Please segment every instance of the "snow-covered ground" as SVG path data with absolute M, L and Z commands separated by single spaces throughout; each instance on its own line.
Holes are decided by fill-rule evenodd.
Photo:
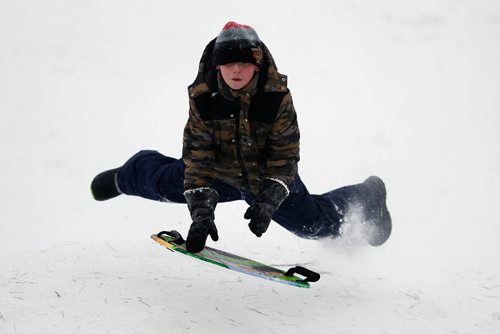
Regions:
M 182 1 L 61 1 L 1 0 L 0 5 L 0 141 L 1 156 L 0 211 L 0 333 L 283 333 L 500 333 L 500 224 L 497 212 L 500 200 L 500 8 L 499 0 L 344 1 Z M 262 238 L 257 239 L 247 230 L 243 202 L 218 205 L 216 216 L 220 237 L 217 247 L 275 265 L 303 264 L 322 273 L 322 278 L 309 289 L 299 289 L 220 269 L 166 251 L 149 239 L 149 235 L 164 229 L 188 230 L 189 216 L 184 205 L 158 203 L 125 196 L 103 203 L 94 202 L 88 188 L 95 173 L 121 164 L 139 149 L 155 149 L 172 156 L 180 156 L 182 131 L 187 115 L 187 85 L 193 81 L 202 49 L 229 19 L 252 25 L 271 50 L 281 72 L 288 74 L 302 133 L 300 173 L 311 192 L 318 193 L 360 181 L 373 173 L 385 179 L 394 226 L 392 238 L 380 248 L 365 247 L 349 239 L 326 242 L 300 240 L 274 224 Z

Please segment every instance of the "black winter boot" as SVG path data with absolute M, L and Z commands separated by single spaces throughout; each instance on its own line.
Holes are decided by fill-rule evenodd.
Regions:
M 365 219 L 369 232 L 367 238 L 368 243 L 373 246 L 379 246 L 386 242 L 390 235 L 392 230 L 392 220 L 386 204 L 386 190 L 384 182 L 378 176 L 369 176 L 362 184 L 365 195 L 364 205 Z
M 116 175 L 119 169 L 120 168 L 115 168 L 117 169 L 108 170 L 101 173 L 96 176 L 93 180 L 91 184 L 91 191 L 93 196 L 95 200 L 100 201 L 104 201 L 115 197 L 121 194 L 117 186 L 116 181 Z

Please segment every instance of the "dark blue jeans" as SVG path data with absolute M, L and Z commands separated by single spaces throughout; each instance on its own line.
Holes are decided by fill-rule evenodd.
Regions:
M 341 222 L 351 200 L 358 196 L 359 190 L 359 185 L 349 186 L 334 190 L 322 195 L 311 195 L 298 175 L 295 180 L 289 185 L 290 194 L 283 202 L 273 216 L 273 220 L 291 232 L 302 238 L 317 238 L 334 237 L 338 235 Z M 185 203 L 185 199 L 183 195 L 184 170 L 185 166 L 182 160 L 165 156 L 155 151 L 140 151 L 128 160 L 120 169 L 117 176 L 117 181 L 121 192 L 128 195 L 132 195 L 158 201 Z M 248 204 L 252 204 L 256 197 L 250 192 L 244 189 L 239 189 L 216 179 L 212 186 L 219 193 L 219 202 L 228 202 L 238 200 L 245 200 Z

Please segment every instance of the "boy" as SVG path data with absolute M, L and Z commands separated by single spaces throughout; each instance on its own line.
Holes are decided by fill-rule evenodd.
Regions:
M 214 211 L 218 202 L 244 200 L 250 205 L 244 216 L 252 233 L 259 237 L 266 232 L 272 219 L 289 231 L 303 238 L 329 238 L 338 236 L 340 227 L 354 207 L 361 208 L 368 233 L 367 240 L 371 245 L 380 245 L 388 239 L 392 228 L 391 218 L 386 206 L 386 192 L 384 183 L 377 177 L 372 176 L 360 184 L 345 187 L 320 195 L 310 195 L 297 173 L 300 134 L 290 92 L 287 87 L 287 78 L 278 72 L 272 56 L 253 28 L 228 21 L 218 36 L 207 45 L 202 56 L 197 77 L 189 89 L 189 118 L 184 130 L 182 160 L 166 157 L 155 151 L 141 151 L 128 160 L 122 167 L 101 173 L 94 178 L 91 187 L 95 200 L 106 200 L 122 194 L 135 195 L 154 200 L 187 203 L 192 219 L 186 242 L 187 251 L 198 253 L 204 248 L 209 234 L 214 242 L 218 240 Z

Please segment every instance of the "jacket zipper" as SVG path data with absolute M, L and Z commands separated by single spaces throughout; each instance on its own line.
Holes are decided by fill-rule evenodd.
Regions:
M 238 106 L 238 115 L 236 123 L 236 144 L 237 154 L 240 166 L 240 168 L 242 175 L 244 186 L 247 190 L 250 190 L 250 187 L 248 179 L 248 173 L 246 169 L 241 151 L 241 144 L 240 124 L 241 108 L 242 107 Z

